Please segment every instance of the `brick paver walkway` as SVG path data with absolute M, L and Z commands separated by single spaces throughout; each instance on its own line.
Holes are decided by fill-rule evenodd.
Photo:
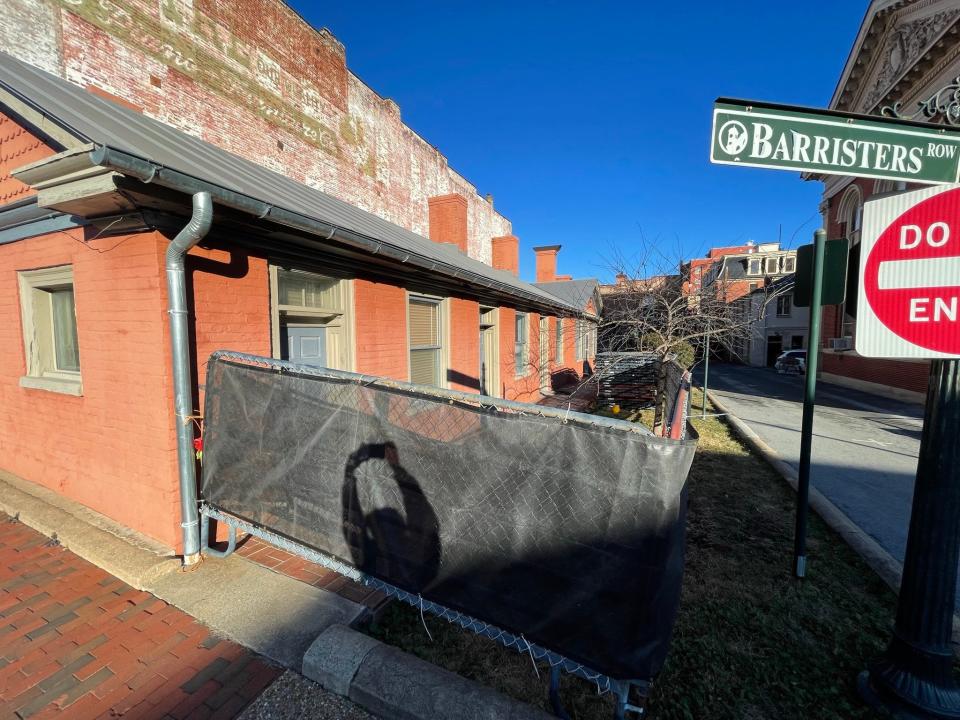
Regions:
M 339 595 L 355 602 L 364 604 L 373 611 L 380 609 L 386 601 L 386 596 L 381 592 L 360 584 L 321 565 L 306 560 L 265 542 L 254 536 L 247 536 L 238 542 L 237 554 L 248 560 L 290 577 Z
M 559 392 L 555 394 L 544 396 L 537 404 L 560 409 L 569 409 L 576 412 L 589 412 L 597 399 L 598 393 L 598 386 L 595 380 L 589 380 L 578 386 L 569 394 Z
M 133 720 L 203 720 L 235 717 L 282 672 L 251 651 L 213 635 L 210 630 L 181 611 L 146 592 L 136 590 L 23 525 L 0 514 L 0 718 L 41 719 L 59 717 L 71 720 L 124 717 Z

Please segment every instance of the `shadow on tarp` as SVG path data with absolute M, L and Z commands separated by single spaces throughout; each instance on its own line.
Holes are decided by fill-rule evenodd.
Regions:
M 660 439 L 630 423 L 530 406 L 521 412 L 491 408 L 496 399 L 468 402 L 456 394 L 317 369 L 300 368 L 273 360 L 214 354 L 208 366 L 202 494 L 206 503 L 335 557 L 397 587 L 512 632 L 615 679 L 651 679 L 662 667 L 678 605 L 683 568 L 687 476 L 696 442 Z

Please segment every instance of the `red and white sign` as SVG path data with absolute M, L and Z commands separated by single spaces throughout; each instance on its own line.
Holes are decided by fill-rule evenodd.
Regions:
M 865 203 L 860 254 L 860 283 L 857 311 L 856 352 L 869 357 L 902 358 L 960 358 L 960 186 L 939 186 L 870 201 Z

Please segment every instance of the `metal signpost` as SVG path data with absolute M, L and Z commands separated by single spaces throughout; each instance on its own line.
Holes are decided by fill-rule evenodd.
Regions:
M 845 298 L 848 250 L 849 246 L 847 239 L 825 241 L 825 231 L 817 230 L 814 235 L 814 244 L 798 247 L 793 304 L 798 307 L 809 307 L 808 347 L 801 429 L 801 442 L 799 462 L 794 547 L 794 573 L 797 578 L 805 577 L 807 525 L 812 444 L 812 432 L 821 331 L 821 306 L 843 303 Z
M 794 572 L 797 578 L 805 577 L 807 521 L 809 498 L 810 464 L 812 445 L 812 434 L 819 352 L 824 260 L 826 237 L 826 233 L 822 228 L 814 232 L 814 254 L 810 303 L 808 348 L 805 378 L 805 387 L 801 426 L 801 442 L 797 492 L 798 496 L 795 525 L 794 562 Z
M 899 718 L 960 718 L 960 689 L 954 680 L 951 638 L 960 552 L 960 379 L 960 187 L 935 187 L 866 202 L 861 237 L 856 351 L 867 357 L 931 359 L 931 366 L 909 532 L 894 631 L 885 653 L 860 676 L 859 689 L 865 700 Z M 711 162 L 849 176 L 883 178 L 940 185 L 960 182 L 960 135 L 955 128 L 756 102 L 720 99 L 715 105 L 711 141 Z M 818 230 L 810 292 L 811 332 L 802 442 L 809 454 L 816 368 L 820 307 L 823 284 L 823 230 Z M 806 550 L 799 544 L 806 522 L 806 488 L 798 493 L 797 540 L 798 561 Z M 798 562 L 794 570 L 802 577 L 805 563 Z

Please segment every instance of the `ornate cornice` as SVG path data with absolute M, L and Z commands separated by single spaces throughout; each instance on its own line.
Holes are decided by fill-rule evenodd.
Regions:
M 875 69 L 878 63 L 884 39 L 888 33 L 891 26 L 902 13 L 901 10 L 918 0 L 901 0 L 897 2 L 879 2 L 875 0 L 872 2 L 845 64 L 830 104 L 831 109 L 853 110 L 864 90 L 861 85 L 875 75 Z
M 874 4 L 880 8 L 867 18 L 855 44 L 831 103 L 831 108 L 863 113 L 870 113 L 892 93 L 899 95 L 918 85 L 918 81 L 935 62 L 956 43 L 944 36 L 956 33 L 956 24 L 960 19 L 960 0 L 905 0 L 883 4 L 875 0 Z
M 917 103 L 917 110 L 913 114 L 905 113 L 900 100 L 892 105 L 888 105 L 880 107 L 880 115 L 904 119 L 934 121 L 938 120 L 949 125 L 960 125 L 960 75 L 949 84 L 941 88 L 925 99 Z
M 897 92 L 897 88 L 905 84 L 909 87 L 915 87 L 920 76 L 945 53 L 950 50 L 943 38 L 955 31 L 955 25 L 960 16 L 960 8 L 951 8 L 924 17 L 897 23 L 888 32 L 878 59 L 883 63 L 859 102 L 859 111 L 867 113 L 871 112 L 892 92 Z

